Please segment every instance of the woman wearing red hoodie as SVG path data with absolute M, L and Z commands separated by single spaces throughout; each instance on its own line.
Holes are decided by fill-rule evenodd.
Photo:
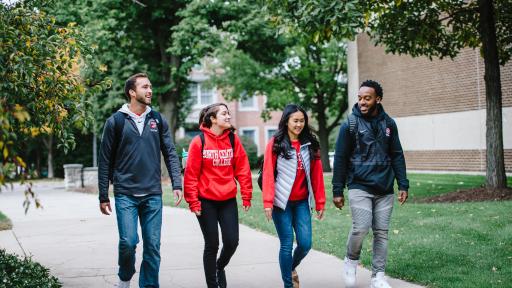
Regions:
M 276 134 L 267 145 L 264 158 L 262 189 L 264 208 L 267 219 L 274 222 L 280 241 L 279 261 L 282 279 L 286 288 L 291 287 L 295 288 L 299 287 L 299 279 L 295 269 L 311 249 L 312 241 L 311 213 L 312 199 L 314 199 L 318 220 L 323 218 L 325 198 L 322 164 L 320 160 L 319 143 L 316 138 L 311 132 L 308 123 L 308 116 L 303 108 L 294 104 L 289 104 L 284 109 Z M 292 254 L 294 231 L 297 245 Z
M 189 205 L 191 211 L 196 214 L 202 231 L 205 242 L 203 261 L 206 280 L 208 288 L 217 287 L 227 287 L 224 269 L 238 246 L 239 234 L 238 214 L 236 197 L 237 191 L 237 180 L 240 186 L 244 211 L 249 211 L 252 194 L 252 181 L 248 158 L 239 138 L 233 131 L 234 129 L 230 122 L 230 113 L 226 104 L 217 103 L 205 107 L 200 114 L 199 125 L 204 137 L 204 143 L 200 136 L 194 138 L 190 144 L 184 178 L 184 196 Z M 216 259 L 219 245 L 218 227 L 220 223 L 223 245 L 222 250 L 218 259 Z

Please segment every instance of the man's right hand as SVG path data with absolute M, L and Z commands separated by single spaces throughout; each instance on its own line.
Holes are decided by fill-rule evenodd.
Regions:
M 105 203 L 100 203 L 100 210 L 102 214 L 106 215 L 110 215 L 112 212 L 112 211 L 111 207 L 110 202 L 103 202 Z
M 197 210 L 195 211 L 192 212 L 198 217 L 201 216 L 201 210 Z
M 333 202 L 336 208 L 341 209 L 344 207 L 344 198 L 343 196 L 333 197 Z

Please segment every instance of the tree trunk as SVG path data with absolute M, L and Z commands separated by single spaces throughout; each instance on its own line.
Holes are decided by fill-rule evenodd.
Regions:
M 48 154 L 47 161 L 48 169 L 48 173 L 47 177 L 50 178 L 54 178 L 53 151 L 53 135 L 49 134 L 46 138 L 43 138 L 43 142 L 47 150 Z
M 93 152 L 92 150 L 93 156 L 93 167 L 97 167 L 97 136 L 96 132 L 93 132 Z
M 482 43 L 482 48 L 485 66 L 486 108 L 486 162 L 487 166 L 486 171 L 486 184 L 488 188 L 505 188 L 507 184 L 504 163 L 503 137 L 502 120 L 502 95 L 501 88 L 500 69 L 498 57 L 493 1 L 491 0 L 478 0 L 480 16 L 480 35 Z
M 323 99 L 323 95 L 317 97 L 317 106 L 316 104 L 317 112 L 316 110 L 318 125 L 318 139 L 320 143 L 320 151 L 322 163 L 323 171 L 326 172 L 331 172 L 331 169 L 329 161 L 329 133 L 327 129 L 327 116 L 325 112 L 325 107 Z

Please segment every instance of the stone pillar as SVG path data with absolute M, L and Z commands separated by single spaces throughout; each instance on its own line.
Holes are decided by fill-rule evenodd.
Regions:
M 78 188 L 82 188 L 83 186 L 82 175 L 82 171 L 83 165 L 81 164 L 65 164 L 64 166 L 63 164 L 65 179 L 65 188 L 67 189 Z
M 97 186 L 98 182 L 98 167 L 85 167 L 83 170 L 83 186 L 86 187 L 92 187 Z

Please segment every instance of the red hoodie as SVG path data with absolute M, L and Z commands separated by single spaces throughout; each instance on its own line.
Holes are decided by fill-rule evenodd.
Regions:
M 277 159 L 277 155 L 273 153 L 274 136 L 273 136 L 267 145 L 264 156 L 263 178 L 262 185 L 262 195 L 264 208 L 273 208 L 275 189 L 274 170 L 276 166 Z M 326 199 L 325 194 L 323 171 L 322 165 L 319 154 L 318 154 L 311 158 L 310 176 L 315 202 L 315 210 L 319 211 L 324 209 Z
M 234 154 L 229 138 L 229 130 L 218 136 L 213 133 L 209 128 L 201 127 L 205 137 L 205 141 L 202 156 L 201 153 L 202 144 L 199 137 L 194 137 L 190 144 L 184 178 L 184 198 L 188 202 L 191 211 L 201 211 L 201 204 L 198 198 L 220 201 L 227 200 L 236 197 L 237 191 L 236 179 L 240 185 L 242 198 L 243 202 L 243 206 L 251 206 L 250 202 L 252 197 L 252 178 L 248 158 L 239 138 L 235 133 L 234 145 L 235 149 Z

